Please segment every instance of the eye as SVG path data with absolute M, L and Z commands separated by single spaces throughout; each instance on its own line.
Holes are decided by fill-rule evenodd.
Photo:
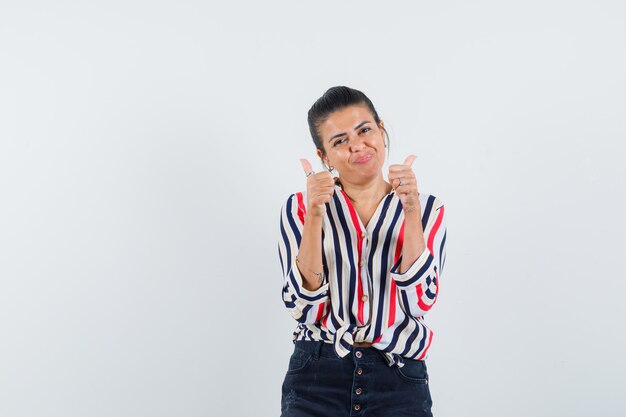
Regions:
M 345 137 L 344 139 L 340 139 L 335 142 L 334 142 L 333 146 L 335 146 L 345 140 L 346 140 Z
M 366 132 L 372 129 L 368 127 L 366 127 L 362 129 L 361 132 L 361 133 Z

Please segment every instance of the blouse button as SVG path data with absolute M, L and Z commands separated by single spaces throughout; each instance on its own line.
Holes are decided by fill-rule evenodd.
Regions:
M 363 372 L 362 368 L 358 368 L 360 369 L 357 369 L 357 373 L 358 375 L 362 375 L 363 373 Z
M 362 232 L 361 237 L 361 238 L 365 238 L 366 236 L 366 232 Z
M 367 295 L 363 295 L 361 299 L 364 303 L 365 302 L 368 300 L 368 296 Z
M 355 391 L 356 395 L 360 395 L 362 393 L 362 389 L 361 388 L 357 388 Z
M 361 408 L 362 407 L 358 404 L 356 404 L 355 403 L 354 408 L 355 411 L 359 411 Z
M 359 267 L 362 267 L 363 265 L 363 260 L 360 260 L 359 263 Z
M 357 358 L 361 358 L 362 357 L 362 353 L 360 351 L 356 351 L 355 354 Z

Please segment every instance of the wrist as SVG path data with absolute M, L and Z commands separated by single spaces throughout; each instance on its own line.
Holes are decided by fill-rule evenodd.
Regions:
M 321 222 L 323 218 L 325 213 L 316 213 L 315 209 L 307 209 L 305 216 L 305 221 L 309 220 L 314 222 L 319 221 Z
M 403 206 L 403 210 L 406 217 L 414 217 L 419 218 L 421 214 L 421 207 L 419 203 L 414 205 L 409 205 Z

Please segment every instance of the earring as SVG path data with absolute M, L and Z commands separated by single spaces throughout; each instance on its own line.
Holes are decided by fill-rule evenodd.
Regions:
M 329 166 L 328 169 L 329 172 L 333 172 L 331 171 L 335 169 L 335 168 L 331 166 Z

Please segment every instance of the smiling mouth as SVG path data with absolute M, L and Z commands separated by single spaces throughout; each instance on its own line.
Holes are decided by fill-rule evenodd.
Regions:
M 364 156 L 360 157 L 354 161 L 356 162 L 354 163 L 361 164 L 365 163 L 372 159 L 372 155 L 366 155 Z

